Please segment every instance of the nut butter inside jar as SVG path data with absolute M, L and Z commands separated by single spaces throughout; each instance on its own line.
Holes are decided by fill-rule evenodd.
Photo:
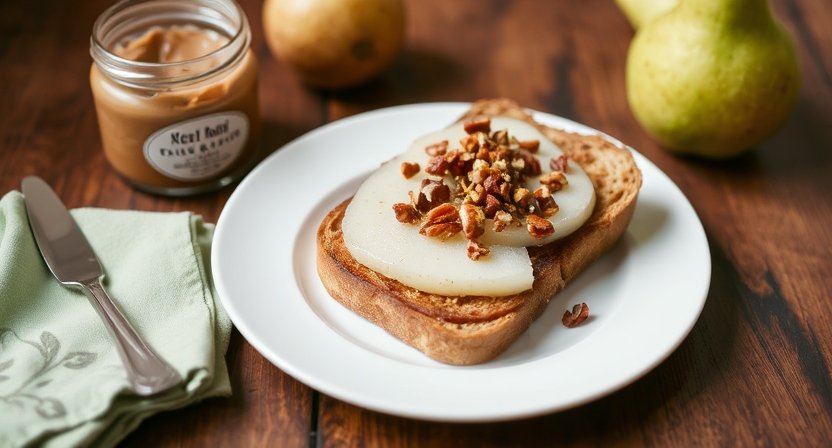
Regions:
M 242 9 L 231 0 L 200 0 L 187 2 L 167 0 L 128 0 L 116 4 L 101 15 L 95 23 L 91 40 L 92 65 L 90 79 L 105 156 L 116 171 L 136 187 L 153 193 L 178 196 L 198 193 L 223 187 L 242 175 L 256 159 L 259 128 L 259 115 L 257 95 L 257 61 L 250 48 L 250 30 Z

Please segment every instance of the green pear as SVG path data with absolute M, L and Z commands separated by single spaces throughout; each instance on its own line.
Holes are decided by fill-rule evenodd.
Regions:
M 800 70 L 794 43 L 787 30 L 772 17 L 767 0 L 682 0 L 678 6 L 639 30 L 630 46 L 626 71 L 626 84 L 629 103 L 638 121 L 661 144 L 672 151 L 714 158 L 725 158 L 737 155 L 760 143 L 776 131 L 788 117 L 794 106 L 799 88 Z
M 615 0 L 618 6 L 622 11 L 634 29 L 638 30 L 654 19 L 669 11 L 678 4 L 678 0 Z

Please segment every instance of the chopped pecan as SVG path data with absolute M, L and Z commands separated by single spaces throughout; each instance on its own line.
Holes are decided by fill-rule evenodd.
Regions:
M 509 145 L 508 130 L 503 128 L 502 130 L 496 131 L 492 134 L 491 139 L 498 145 L 502 145 L 507 146 Z
M 548 187 L 550 191 L 555 192 L 561 190 L 568 182 L 566 177 L 564 173 L 560 171 L 553 171 L 540 178 L 540 183 Z
M 424 170 L 429 174 L 441 176 L 445 174 L 448 169 L 450 165 L 444 156 L 436 156 L 430 160 Z
M 518 144 L 521 149 L 528 151 L 532 153 L 536 153 L 539 149 L 540 141 L 535 139 L 535 140 L 518 141 L 520 142 Z
M 411 199 L 411 203 L 418 211 L 422 213 L 426 213 L 432 208 L 430 202 L 427 198 L 425 194 L 420 191 L 416 192 L 410 191 L 408 193 Z
M 500 175 L 495 173 L 493 173 L 483 180 L 482 184 L 488 194 L 497 196 L 500 195 L 500 184 L 505 182 Z
M 562 318 L 562 323 L 565 327 L 570 328 L 576 327 L 587 319 L 589 315 L 589 309 L 586 303 L 582 303 L 574 305 L 571 311 L 567 310 L 564 314 Z
M 426 224 L 447 223 L 457 221 L 459 220 L 459 213 L 455 206 L 449 203 L 445 203 L 434 208 L 429 211 L 426 216 Z
M 523 150 L 519 150 L 516 154 L 524 160 L 524 167 L 522 171 L 524 175 L 535 176 L 541 174 L 542 170 L 541 169 L 540 163 L 537 158 L 531 153 L 527 151 Z
M 547 186 L 543 186 L 534 192 L 534 196 L 537 200 L 539 209 L 544 217 L 548 218 L 556 213 L 559 209 L 559 207 L 552 196 L 550 191 Z
M 490 125 L 491 121 L 489 117 L 482 116 L 479 116 L 466 120 L 463 124 L 465 132 L 469 134 L 473 134 L 478 132 L 489 133 L 490 131 Z
M 472 190 L 468 191 L 464 197 L 465 202 L 475 204 L 477 204 L 482 201 L 482 197 L 476 190 L 472 189 Z
M 472 153 L 462 153 L 458 151 L 452 151 L 445 156 L 445 160 L 448 164 L 447 169 L 453 176 L 459 176 L 464 175 L 469 171 L 470 171 L 474 163 L 475 157 Z
M 417 163 L 403 162 L 400 167 L 400 171 L 405 178 L 410 179 L 420 171 L 420 165 Z
M 469 190 L 466 197 L 469 202 L 478 205 L 484 205 L 486 195 L 484 187 L 480 184 L 476 184 L 473 189 Z
M 526 217 L 527 221 L 527 230 L 532 237 L 539 239 L 544 238 L 554 233 L 554 227 L 550 221 L 533 214 L 531 214 Z
M 476 169 L 476 168 L 469 172 L 468 179 L 473 183 L 477 184 L 481 184 L 492 174 L 492 170 L 486 167 L 484 168 Z
M 504 161 L 510 159 L 513 153 L 508 147 L 501 145 L 489 153 L 488 159 L 492 163 L 499 161 Z
M 493 168 L 498 171 L 502 173 L 508 170 L 508 166 L 505 159 L 500 159 L 493 162 L 492 167 Z
M 420 228 L 420 233 L 429 237 L 435 237 L 444 240 L 453 236 L 461 231 L 461 224 L 457 221 L 455 222 L 424 225 Z
M 525 161 L 523 158 L 517 157 L 519 158 L 514 158 L 511 162 L 511 166 L 517 171 L 518 171 L 522 172 L 525 167 Z
M 535 199 L 535 197 L 528 189 L 524 188 L 516 188 L 512 196 L 512 198 L 515 204 L 520 208 L 527 211 L 529 207 Z
M 485 216 L 482 208 L 470 203 L 463 203 L 459 210 L 459 215 L 462 226 L 462 230 L 469 240 L 475 239 L 484 233 L 484 226 Z
M 497 212 L 500 211 L 502 205 L 498 198 L 491 194 L 487 194 L 485 200 L 484 213 L 486 217 L 490 219 L 494 217 Z
M 500 232 L 511 223 L 513 219 L 510 213 L 500 210 L 496 212 L 494 217 L 493 230 L 496 232 Z
M 448 140 L 445 140 L 429 145 L 425 148 L 425 152 L 432 157 L 445 155 L 449 144 Z
M 449 203 L 444 203 L 432 209 L 426 214 L 425 219 L 420 228 L 420 233 L 429 237 L 436 237 L 444 240 L 458 233 L 462 230 L 459 213 L 453 205 Z
M 430 204 L 430 208 L 433 208 L 443 203 L 449 202 L 451 192 L 449 187 L 441 180 L 422 179 L 420 193 L 424 195 Z
M 393 205 L 396 218 L 399 222 L 407 224 L 415 224 L 419 221 L 421 216 L 419 212 L 412 204 L 401 203 L 397 203 Z
M 486 247 L 481 245 L 477 242 L 473 240 L 468 240 L 467 247 L 467 255 L 471 260 L 476 261 L 482 256 L 486 256 L 490 253 L 490 249 Z
M 505 200 L 509 200 L 511 196 L 511 184 L 509 180 L 503 179 L 505 181 L 500 185 L 499 192 L 500 196 Z
M 558 157 L 553 157 L 550 161 L 549 165 L 551 170 L 554 171 L 568 172 L 568 157 L 564 154 L 562 154 Z
M 463 150 L 467 152 L 477 153 L 480 148 L 479 140 L 476 135 L 468 135 L 460 140 L 460 144 Z
M 481 147 L 487 149 L 488 151 L 492 151 L 499 147 L 494 141 L 486 137 L 485 138 L 481 138 L 479 139 Z M 485 134 L 481 134 L 479 135 L 483 135 Z

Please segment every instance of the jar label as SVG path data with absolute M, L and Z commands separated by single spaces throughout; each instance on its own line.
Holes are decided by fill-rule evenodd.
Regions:
M 196 118 L 171 125 L 152 134 L 144 143 L 144 156 L 151 166 L 162 174 L 176 180 L 191 181 L 203 180 L 219 174 L 229 167 L 239 156 L 248 140 L 249 122 L 245 114 L 235 111 L 228 111 Z

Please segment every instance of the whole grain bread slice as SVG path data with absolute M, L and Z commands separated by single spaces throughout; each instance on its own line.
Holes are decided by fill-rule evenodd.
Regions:
M 475 296 L 453 297 L 432 294 L 412 288 L 376 272 L 357 262 L 345 247 L 340 224 L 350 200 L 343 202 L 326 215 L 317 232 L 317 265 L 320 278 L 331 296 L 347 307 L 433 359 L 449 364 L 464 365 L 481 363 L 496 357 L 521 335 L 544 310 L 550 299 L 570 281 L 607 250 L 623 235 L 631 219 L 642 180 L 641 173 L 628 150 L 619 147 L 600 136 L 585 136 L 547 127 L 535 122 L 529 113 L 513 101 L 505 99 L 478 100 L 461 119 L 480 115 L 513 117 L 533 124 L 585 170 L 592 180 L 596 191 L 596 205 L 592 215 L 582 227 L 569 236 L 546 245 L 528 248 L 533 268 L 534 282 L 531 290 L 505 297 L 489 297 Z

